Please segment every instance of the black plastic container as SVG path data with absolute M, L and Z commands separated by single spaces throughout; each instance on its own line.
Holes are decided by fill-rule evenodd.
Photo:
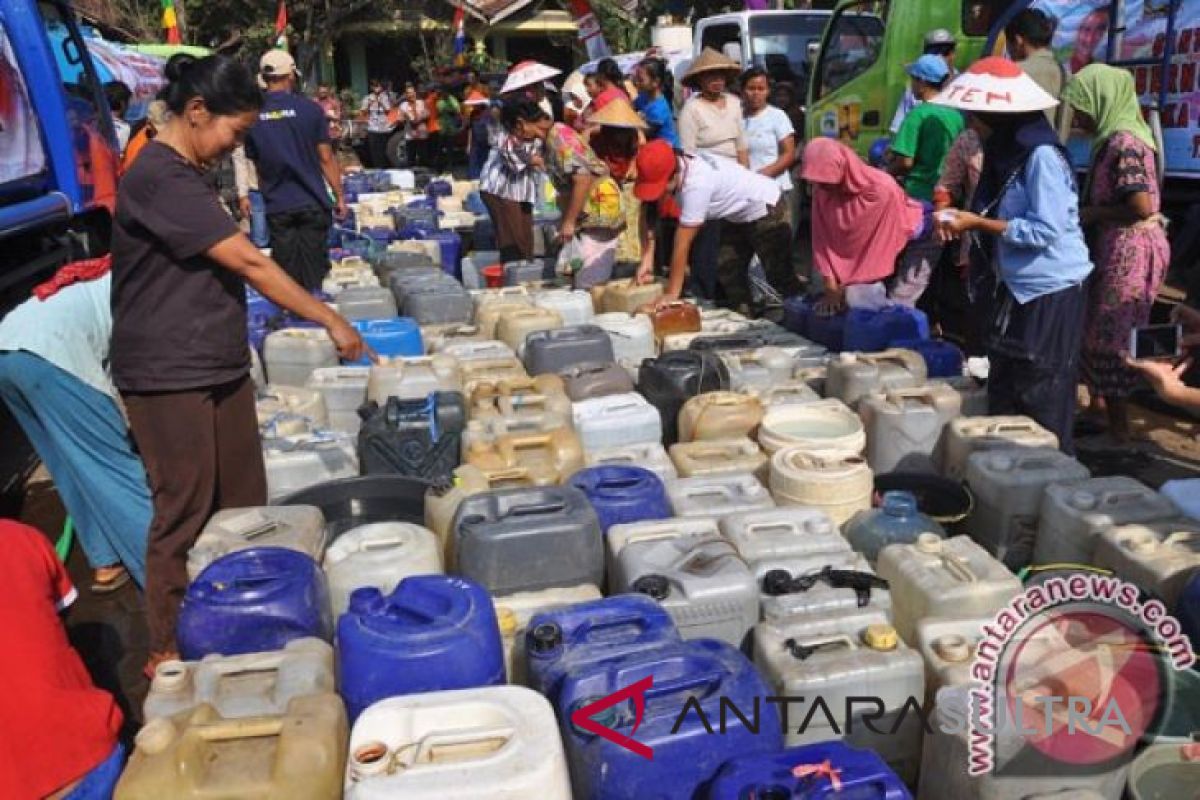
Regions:
M 324 516 L 330 542 L 347 530 L 370 523 L 400 521 L 423 525 L 425 496 L 431 482 L 418 478 L 398 475 L 373 475 L 336 480 L 308 487 L 278 500 L 275 505 L 309 505 L 318 507 Z
M 359 411 L 363 421 L 359 434 L 358 449 L 361 474 L 396 474 L 421 478 L 432 481 L 449 480 L 454 469 L 459 465 L 462 433 L 466 425 L 466 410 L 463 395 L 458 392 L 434 392 L 424 399 L 406 400 L 390 396 L 383 407 L 373 402 L 367 404 Z
M 664 444 L 670 445 L 678 442 L 678 417 L 684 403 L 690 398 L 703 393 L 730 389 L 730 380 L 727 368 L 716 352 L 687 350 L 667 352 L 655 358 L 644 360 L 639 369 L 638 388 L 642 395 L 659 410 L 664 434 Z

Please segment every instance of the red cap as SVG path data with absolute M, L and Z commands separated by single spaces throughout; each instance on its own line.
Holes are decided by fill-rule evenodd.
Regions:
M 662 139 L 656 139 L 641 147 L 635 160 L 637 171 L 634 192 L 635 197 L 644 202 L 655 202 L 662 198 L 670 179 L 677 167 L 676 154 L 670 143 Z

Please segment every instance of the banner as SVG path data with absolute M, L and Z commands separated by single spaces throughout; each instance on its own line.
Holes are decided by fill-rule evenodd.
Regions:
M 1200 59 L 1197 54 L 1200 43 L 1200 2 L 1186 0 L 1177 4 L 1173 29 L 1172 56 L 1169 63 L 1165 63 L 1167 44 L 1166 37 L 1171 0 L 1124 0 L 1124 30 L 1119 53 L 1110 53 L 1110 35 L 1114 20 L 1114 4 L 1108 0 L 1038 0 L 1032 6 L 1052 15 L 1058 22 L 1051 47 L 1067 74 L 1074 74 L 1091 62 L 1158 61 L 1158 64 L 1130 66 L 1143 107 L 1158 102 L 1164 81 L 1167 89 L 1160 113 L 1162 123 L 1167 174 L 1200 176 Z M 1090 159 L 1090 142 L 1074 137 L 1069 144 L 1073 162 L 1084 167 Z
M 589 59 L 599 59 L 611 56 L 611 51 L 604 38 L 599 21 L 592 9 L 589 0 L 570 0 L 570 7 L 571 12 L 579 28 L 579 39 L 584 42 Z

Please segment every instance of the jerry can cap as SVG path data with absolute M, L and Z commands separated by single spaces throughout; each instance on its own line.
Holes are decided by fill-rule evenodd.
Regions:
M 867 627 L 863 635 L 864 644 L 871 649 L 879 651 L 888 651 L 896 649 L 899 643 L 899 638 L 897 632 L 893 626 L 886 624 L 872 624 Z

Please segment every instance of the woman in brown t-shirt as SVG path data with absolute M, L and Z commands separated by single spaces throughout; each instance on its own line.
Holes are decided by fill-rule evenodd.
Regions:
M 263 505 L 266 500 L 265 470 L 257 430 L 253 385 L 250 379 L 245 290 L 246 282 L 283 308 L 324 326 L 343 357 L 357 360 L 366 349 L 360 335 L 346 320 L 307 293 L 242 233 L 204 177 L 206 167 L 230 153 L 255 121 L 263 100 L 252 75 L 238 63 L 221 55 L 198 59 L 178 55 L 168 62 L 165 98 L 171 117 L 144 149 L 120 185 L 113 237 L 113 337 L 111 353 L 113 377 L 126 405 L 134 438 L 145 462 L 155 505 L 147 549 L 146 604 L 150 635 L 151 668 L 166 658 L 176 658 L 175 627 L 179 604 L 187 584 L 185 556 L 210 516 L 221 508 Z

